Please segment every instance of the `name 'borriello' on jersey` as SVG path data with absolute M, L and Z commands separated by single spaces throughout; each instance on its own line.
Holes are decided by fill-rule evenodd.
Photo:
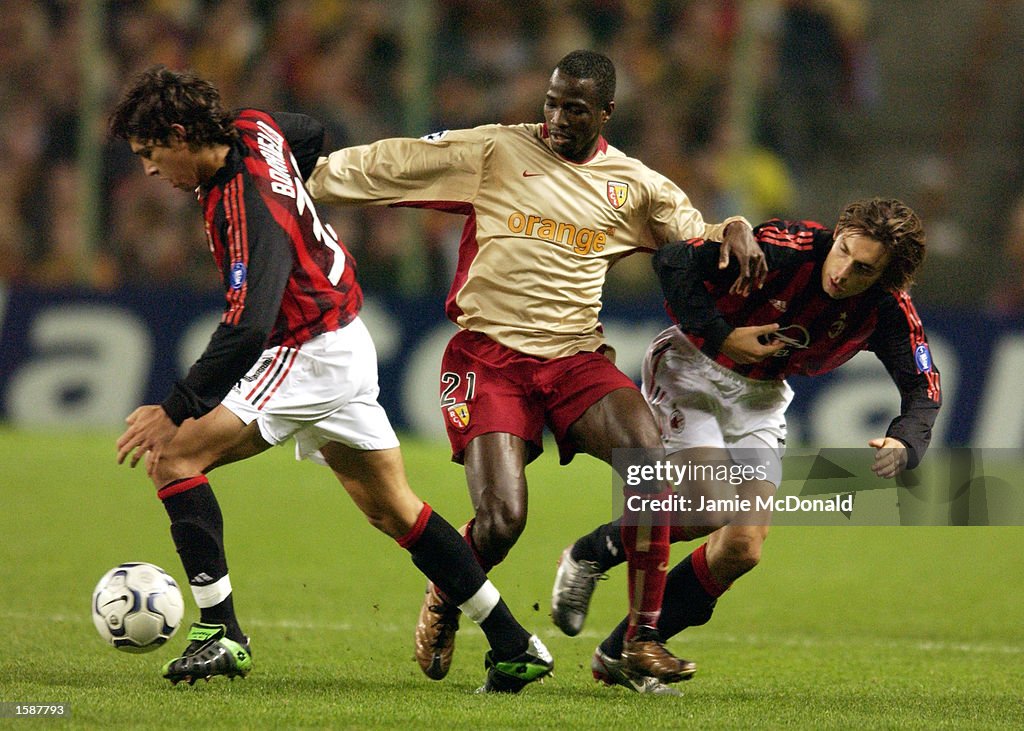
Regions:
M 206 349 L 184 378 L 177 381 L 163 406 L 176 424 L 189 417 L 198 418 L 215 407 L 267 347 L 298 348 L 313 337 L 342 327 L 356 318 L 363 301 L 352 258 L 329 225 L 322 222 L 303 184 L 320 154 L 324 134 L 322 124 L 305 115 L 244 109 L 237 112 L 233 123 L 239 134 L 228 153 L 224 166 L 197 189 L 208 243 L 223 280 L 225 300 L 221 321 Z
M 446 315 L 460 327 L 479 332 L 516 351 L 549 359 L 597 349 L 604 343 L 599 321 L 602 290 L 607 271 L 617 260 L 638 250 L 653 250 L 670 241 L 699 237 L 720 242 L 725 225 L 739 217 L 708 225 L 675 183 L 601 140 L 592 159 L 573 164 L 550 149 L 545 124 L 485 125 L 418 138 L 395 138 L 336 151 L 319 161 L 306 185 L 315 201 L 344 205 L 381 204 L 435 209 L 467 215 L 460 245 L 456 272 L 446 300 Z

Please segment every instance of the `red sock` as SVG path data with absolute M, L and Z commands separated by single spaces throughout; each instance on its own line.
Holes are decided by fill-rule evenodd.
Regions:
M 659 520 L 650 521 L 636 520 L 641 517 L 633 513 L 631 520 L 628 512 L 622 523 L 621 534 L 627 558 L 630 608 L 626 640 L 632 639 L 639 626 L 656 627 L 661 608 L 668 568 L 669 554 L 669 525 L 658 525 Z M 637 522 L 650 524 L 637 526 Z
M 459 532 L 470 547 L 474 556 L 483 569 L 485 574 L 489 572 L 496 564 L 488 561 L 484 558 L 477 548 L 472 537 L 472 530 L 475 522 L 475 518 L 469 520 L 466 524 L 459 529 Z
M 717 598 L 730 588 L 731 583 L 722 585 L 712 574 L 708 566 L 706 555 L 706 542 L 691 554 L 691 560 L 694 572 L 699 582 L 706 592 L 713 598 Z

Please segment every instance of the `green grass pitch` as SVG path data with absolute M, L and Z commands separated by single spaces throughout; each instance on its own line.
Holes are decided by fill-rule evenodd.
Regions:
M 109 567 L 126 560 L 150 560 L 184 581 L 163 512 L 142 472 L 115 465 L 114 434 L 32 434 L 6 430 L 0 441 L 0 702 L 70 703 L 71 721 L 0 719 L 0 727 L 53 726 L 199 728 L 662 728 L 1024 728 L 1024 528 L 778 527 L 767 541 L 762 565 L 724 596 L 710 625 L 686 631 L 669 644 L 676 653 L 697 660 L 701 670 L 680 698 L 644 697 L 597 685 L 589 675 L 589 654 L 625 610 L 625 579 L 621 568 L 599 587 L 584 634 L 572 639 L 557 633 L 547 614 L 556 557 L 570 540 L 611 516 L 609 469 L 585 456 L 561 469 L 551 448 L 527 471 L 531 482 L 529 526 L 509 559 L 491 574 L 514 613 L 546 642 L 556 659 L 555 676 L 511 698 L 474 695 L 483 678 L 484 635 L 464 619 L 452 671 L 442 683 L 423 678 L 412 657 L 412 632 L 424 583 L 405 552 L 367 524 L 326 469 L 294 461 L 290 445 L 212 474 L 224 510 L 232 581 L 243 627 L 252 635 L 255 669 L 247 679 L 173 687 L 159 677 L 159 667 L 185 644 L 181 636 L 147 656 L 122 654 L 103 644 L 92 626 L 88 605 L 94 584 Z M 470 516 L 462 470 L 449 462 L 445 446 L 409 441 L 403 446 L 413 487 L 456 526 Z M 679 560 L 693 546 L 675 545 L 672 558 Z M 188 595 L 185 624 L 198 616 Z

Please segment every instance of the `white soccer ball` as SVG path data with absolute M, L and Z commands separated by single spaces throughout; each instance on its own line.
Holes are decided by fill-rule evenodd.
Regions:
M 180 625 L 184 614 L 184 601 L 180 590 L 174 579 L 160 567 L 144 562 L 128 562 L 112 568 L 101 578 L 94 591 L 92 601 L 92 617 L 97 630 L 102 638 L 119 650 L 134 653 L 149 652 L 164 644 L 176 631 Z

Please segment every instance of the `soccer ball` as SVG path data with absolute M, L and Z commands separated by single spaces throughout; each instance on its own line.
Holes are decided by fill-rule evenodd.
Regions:
M 99 581 L 94 591 L 92 601 L 92 617 L 97 630 L 103 639 L 119 650 L 134 653 L 149 652 L 164 644 L 178 629 L 184 614 L 183 597 L 175 580 L 161 568 L 145 562 L 128 562 L 112 568 Z

